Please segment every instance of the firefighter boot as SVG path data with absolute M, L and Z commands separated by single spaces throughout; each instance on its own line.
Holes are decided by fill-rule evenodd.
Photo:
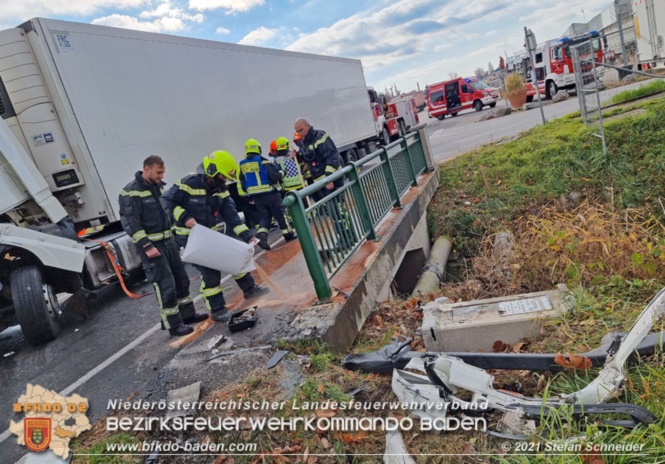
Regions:
M 262 249 L 267 251 L 271 250 L 271 248 L 268 242 L 268 234 L 263 232 L 259 232 L 256 236 L 259 241 L 259 245 Z
M 267 293 L 269 293 L 270 290 L 264 287 L 255 284 L 246 290 L 243 290 L 243 294 L 245 299 L 249 299 L 258 297 Z
M 195 311 L 194 302 L 190 302 L 179 306 L 179 312 L 181 316 L 183 323 L 188 324 L 192 324 L 200 322 L 208 318 L 208 314 L 196 313 Z
M 288 242 L 292 241 L 296 239 L 297 239 L 297 235 L 292 231 L 289 232 L 283 235 L 285 241 Z
M 211 317 L 214 321 L 219 322 L 226 322 L 230 319 L 231 315 L 231 313 L 224 305 L 222 308 L 216 309 L 211 311 Z
M 169 332 L 171 336 L 184 336 L 189 334 L 193 332 L 194 329 L 190 326 L 183 323 L 169 329 Z
M 183 336 L 193 332 L 193 328 L 183 323 L 181 316 L 179 312 L 175 312 L 174 314 L 170 314 L 166 315 L 162 314 L 162 327 L 168 328 L 170 336 Z

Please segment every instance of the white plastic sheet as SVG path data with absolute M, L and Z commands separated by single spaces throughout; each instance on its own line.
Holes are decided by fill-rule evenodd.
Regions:
M 245 273 L 254 270 L 255 266 L 253 257 L 254 247 L 224 234 L 212 230 L 202 225 L 198 224 L 193 227 L 182 256 L 183 261 L 217 270 L 234 275 Z

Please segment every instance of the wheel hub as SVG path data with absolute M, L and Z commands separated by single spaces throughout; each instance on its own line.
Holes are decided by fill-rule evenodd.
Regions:
M 42 284 L 42 289 L 47 308 L 49 314 L 52 318 L 57 319 L 62 313 L 60 306 L 58 302 L 57 296 L 54 292 L 52 286 L 47 284 Z

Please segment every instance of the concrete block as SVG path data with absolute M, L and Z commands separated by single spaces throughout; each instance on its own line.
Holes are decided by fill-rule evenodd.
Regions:
M 543 324 L 546 319 L 558 316 L 571 308 L 570 293 L 564 284 L 559 284 L 556 290 L 465 302 L 451 303 L 439 299 L 424 306 L 422 333 L 427 351 L 456 352 L 492 352 L 494 342 L 498 340 L 512 345 L 524 338 L 529 338 L 540 334 Z

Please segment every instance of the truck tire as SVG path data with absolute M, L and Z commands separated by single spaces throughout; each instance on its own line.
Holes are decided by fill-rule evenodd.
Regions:
M 445 114 L 441 114 L 439 115 L 438 115 L 435 117 L 439 120 L 443 120 L 445 118 Z
M 473 107 L 475 111 L 479 112 L 483 110 L 483 103 L 479 100 L 475 100 L 473 104 Z
M 343 160 L 345 164 L 352 161 L 356 161 L 359 159 L 358 156 L 356 149 L 352 148 L 344 152 L 343 156 Z
M 556 83 L 554 81 L 550 81 L 547 83 L 546 92 L 546 98 L 551 99 L 555 96 L 558 90 L 557 87 Z
M 407 131 L 406 125 L 404 121 L 403 120 L 399 120 L 398 123 L 399 136 L 402 137 L 403 137 L 406 135 Z
M 488 105 L 491 109 L 492 108 L 496 107 L 496 102 L 491 102 L 493 103 L 489 103 Z
M 384 126 L 380 134 L 380 142 L 383 146 L 387 146 L 390 142 L 390 134 L 387 127 L 385 126 Z
M 60 329 L 59 322 L 60 308 L 52 286 L 43 282 L 41 269 L 36 265 L 30 265 L 13 270 L 10 279 L 14 309 L 15 314 L 26 340 L 31 344 L 36 345 L 45 343 L 56 338 Z

